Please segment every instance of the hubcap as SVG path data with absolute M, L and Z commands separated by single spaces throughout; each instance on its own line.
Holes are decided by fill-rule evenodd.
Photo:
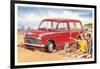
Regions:
M 50 43 L 48 46 L 49 51 L 53 51 L 53 43 Z

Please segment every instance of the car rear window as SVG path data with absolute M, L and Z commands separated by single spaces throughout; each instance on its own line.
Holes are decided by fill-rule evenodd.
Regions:
M 80 30 L 81 28 L 81 24 L 78 22 L 69 22 L 70 31 L 71 30 Z
M 75 22 L 75 24 L 76 30 L 81 29 L 81 24 L 79 22 Z

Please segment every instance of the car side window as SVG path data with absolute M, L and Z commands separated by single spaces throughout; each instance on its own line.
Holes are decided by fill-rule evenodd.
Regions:
M 78 22 L 69 22 L 70 31 L 71 30 L 80 30 L 81 28 L 81 24 Z
M 76 29 L 75 24 L 74 22 L 69 22 L 70 31 L 71 30 L 75 30 Z
M 58 26 L 58 30 L 68 30 L 68 27 L 66 22 L 62 22 L 64 23 L 59 23 Z
M 53 26 L 52 24 L 52 29 L 55 30 L 57 29 L 57 24 L 59 23 L 55 22 L 52 22 Z
M 80 29 L 81 29 L 81 24 L 79 22 L 75 22 L 75 26 L 77 30 Z

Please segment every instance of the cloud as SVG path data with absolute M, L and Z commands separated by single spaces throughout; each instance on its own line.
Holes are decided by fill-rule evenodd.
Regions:
M 29 24 L 33 24 L 34 26 L 38 26 L 42 19 L 49 18 L 61 18 L 70 19 L 74 19 L 81 20 L 83 24 L 84 23 L 88 23 L 86 22 L 93 20 L 90 18 L 85 18 L 81 17 L 78 13 L 74 13 L 70 11 L 64 11 L 60 13 L 62 14 L 51 11 L 48 11 L 48 13 L 42 14 L 40 15 L 36 14 L 33 12 L 24 13 L 18 16 L 18 22 L 23 24 L 24 26 L 24 23 L 27 23 L 27 26 Z

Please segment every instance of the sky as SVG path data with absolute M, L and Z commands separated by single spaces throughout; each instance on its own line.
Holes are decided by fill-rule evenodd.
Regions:
M 85 9 L 79 9 L 75 8 L 77 9 L 74 9 L 70 8 L 72 9 L 68 8 L 60 8 L 46 7 L 35 7 L 31 6 L 33 7 L 29 6 L 16 6 L 18 7 L 17 10 L 18 13 L 17 14 L 18 20 L 17 18 L 18 24 L 18 28 L 22 26 L 26 27 L 25 28 L 29 27 L 33 28 L 37 28 L 40 23 L 42 19 L 49 18 L 61 18 L 72 19 L 76 19 L 81 20 L 82 24 L 84 24 L 90 22 L 91 22 L 93 15 L 92 10 L 88 9 L 89 10 Z

